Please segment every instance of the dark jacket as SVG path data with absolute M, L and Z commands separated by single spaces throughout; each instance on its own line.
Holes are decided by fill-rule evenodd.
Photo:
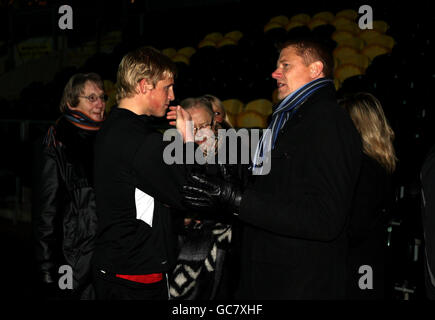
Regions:
M 34 164 L 34 198 L 32 219 L 35 243 L 35 253 L 39 276 L 42 281 L 48 283 L 57 282 L 60 265 L 68 265 L 72 267 L 73 275 L 73 289 L 78 292 L 91 283 L 90 274 L 90 260 L 94 244 L 97 223 L 95 197 L 93 185 L 93 147 L 96 132 L 80 129 L 61 117 L 57 123 L 50 128 L 42 143 L 36 145 Z
M 394 199 L 393 196 L 391 182 L 391 177 L 383 167 L 376 161 L 363 153 L 360 174 L 358 180 L 352 207 L 350 224 L 349 229 L 349 246 L 348 267 L 347 298 L 352 299 L 381 299 L 385 298 L 385 267 L 386 245 L 386 227 L 392 203 Z M 359 273 L 360 266 L 370 266 L 372 270 L 372 288 L 362 290 L 359 286 L 359 281 L 365 272 Z
M 280 131 L 271 155 L 272 160 L 270 173 L 262 176 L 253 176 L 244 193 L 241 204 L 239 218 L 245 223 L 242 251 L 241 283 L 239 297 L 250 299 L 344 299 L 347 247 L 347 226 L 352 198 L 358 175 L 361 161 L 361 144 L 360 137 L 347 113 L 336 102 L 334 89 L 332 85 L 320 89 L 305 101 L 296 113 Z

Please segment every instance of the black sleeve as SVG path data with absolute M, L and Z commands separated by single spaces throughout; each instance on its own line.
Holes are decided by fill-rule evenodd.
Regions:
M 59 230 L 56 230 L 57 221 L 61 205 L 59 195 L 61 188 L 60 177 L 56 160 L 55 159 L 55 149 L 44 146 L 41 140 L 34 144 L 33 153 L 34 160 L 33 165 L 33 185 L 32 228 L 33 228 L 35 257 L 39 274 L 43 282 L 53 282 L 55 278 L 56 254 L 56 249 L 61 239 L 58 239 L 57 234 Z
M 181 189 L 188 173 L 188 168 L 183 164 L 166 164 L 163 158 L 164 150 L 170 144 L 162 140 L 162 135 L 158 133 L 152 133 L 147 135 L 146 139 L 142 143 L 133 160 L 133 166 L 134 170 L 137 174 L 137 179 L 139 188 L 159 201 L 168 206 L 181 210 L 185 209 L 182 203 Z M 184 145 L 183 152 L 184 153 L 187 145 Z

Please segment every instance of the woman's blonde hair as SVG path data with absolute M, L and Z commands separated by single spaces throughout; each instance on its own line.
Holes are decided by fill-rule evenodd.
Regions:
M 116 86 L 117 92 L 116 97 L 118 104 L 121 99 L 133 96 L 135 94 L 137 85 L 142 79 L 147 79 L 155 87 L 158 81 L 168 78 L 174 78 L 176 74 L 176 67 L 171 59 L 153 47 L 142 47 L 126 54 L 122 59 L 119 65 L 117 73 L 117 81 Z
M 340 101 L 340 105 L 348 112 L 362 138 L 363 152 L 367 155 L 375 160 L 379 163 L 390 173 L 394 172 L 397 160 L 393 144 L 394 137 L 395 135 L 386 118 L 381 104 L 378 99 L 369 93 L 361 92 L 346 97 Z

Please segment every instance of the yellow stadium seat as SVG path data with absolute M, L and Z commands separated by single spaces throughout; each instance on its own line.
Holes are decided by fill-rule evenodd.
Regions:
M 298 14 L 297 14 L 291 17 L 289 21 L 292 22 L 300 22 L 304 24 L 304 25 L 308 24 L 311 18 L 308 14 L 302 13 Z
M 267 117 L 255 111 L 251 110 L 247 110 L 240 113 L 237 117 L 237 126 L 240 128 L 266 128 L 267 126 Z
M 340 22 L 335 25 L 337 31 L 346 31 L 350 32 L 355 35 L 358 35 L 360 31 L 358 24 L 349 20 L 345 22 L 345 21 Z
M 243 102 L 238 99 L 227 99 L 223 101 L 222 102 L 222 103 L 224 106 L 226 112 L 231 114 L 236 115 L 242 111 L 244 104 Z
M 380 35 L 376 37 L 366 39 L 366 41 L 365 41 L 367 45 L 373 45 L 373 44 L 382 46 L 390 49 L 390 50 L 394 47 L 395 43 L 395 41 L 393 37 L 383 34 Z
M 357 52 L 356 54 L 350 55 L 338 56 L 334 56 L 335 60 L 335 64 L 336 68 L 341 65 L 346 64 L 352 64 L 357 66 L 361 68 L 362 70 L 366 70 L 369 64 L 369 59 L 367 56 Z
M 341 16 L 336 16 L 331 22 L 332 25 L 336 26 L 336 25 L 352 23 L 353 21 L 350 19 L 346 17 Z
M 227 113 L 226 116 L 225 120 L 233 127 L 237 128 L 238 127 L 237 122 L 237 115 L 234 115 L 230 113 Z
M 344 17 L 353 21 L 358 17 L 358 12 L 352 9 L 345 9 L 338 12 L 337 11 L 336 17 Z
M 338 43 L 339 43 L 348 39 L 353 39 L 355 35 L 348 31 L 334 31 L 334 32 L 331 36 L 332 39 Z
M 358 55 L 359 53 L 357 50 L 351 47 L 344 46 L 340 46 L 335 49 L 334 49 L 333 53 L 334 61 L 337 68 L 340 65 L 348 63 L 354 59 L 354 57 Z
M 247 103 L 245 107 L 245 111 L 251 111 L 249 110 L 255 111 L 265 116 L 271 115 L 272 111 L 272 106 L 273 106 L 272 102 L 266 99 L 257 99 Z
M 192 47 L 186 47 L 179 49 L 177 52 L 177 53 L 182 54 L 188 57 L 189 59 L 196 51 L 196 49 Z
M 210 40 L 203 40 L 198 44 L 198 48 L 201 48 L 209 46 L 210 47 L 216 47 L 216 43 L 214 41 Z
M 327 24 L 329 23 L 325 20 L 320 18 L 315 18 L 311 19 L 307 26 L 312 30 L 313 29 L 318 26 Z
M 322 19 L 330 23 L 334 20 L 335 17 L 333 13 L 328 11 L 322 11 L 324 12 L 319 12 L 313 15 L 313 19 L 320 18 L 318 19 Z
M 351 47 L 341 46 L 336 48 L 333 52 L 334 60 L 336 68 L 341 65 L 347 64 L 351 64 L 355 65 L 359 67 L 363 70 L 367 69 L 368 65 L 369 65 L 369 61 L 368 57 L 360 53 L 355 49 Z
M 221 47 L 228 45 L 237 45 L 237 41 L 231 38 L 224 38 L 216 44 L 218 48 Z
M 389 26 L 385 21 L 381 20 L 376 20 L 374 21 L 373 22 L 373 29 L 382 33 L 385 33 L 389 28 Z
M 305 26 L 305 24 L 301 22 L 295 21 L 290 21 L 285 27 L 286 31 L 288 31 L 294 28 L 302 26 Z
M 162 52 L 165 55 L 171 58 L 172 57 L 177 53 L 177 50 L 174 48 L 165 48 L 167 49 L 163 49 Z
M 357 50 L 357 51 L 361 50 L 364 46 L 365 44 L 363 40 L 357 37 L 349 38 L 347 38 L 343 37 L 345 38 L 337 38 L 337 40 L 334 40 L 337 42 L 338 46 L 345 46 L 353 48 Z
M 368 40 L 369 42 L 370 40 L 370 39 L 378 37 L 381 35 L 382 35 L 382 33 L 373 29 L 364 29 L 366 30 L 361 30 L 358 36 L 360 38 L 365 41 L 366 44 Z
M 224 38 L 230 38 L 238 42 L 243 36 L 243 33 L 237 30 L 235 30 L 230 32 L 229 32 L 224 35 Z
M 222 33 L 218 32 L 214 32 L 206 35 L 203 40 L 210 40 L 216 43 L 220 41 L 223 37 Z
M 370 61 L 368 57 L 367 56 L 360 53 L 357 53 L 359 54 L 355 56 L 348 62 L 351 63 L 352 63 L 358 66 L 364 70 L 365 71 L 369 65 L 370 63 Z
M 171 58 L 173 62 L 181 62 L 187 65 L 189 65 L 190 64 L 189 59 L 188 57 L 182 54 L 178 53 Z
M 359 52 L 355 49 L 351 47 L 344 46 L 340 46 L 336 48 L 335 48 L 333 52 L 333 56 L 335 57 L 355 55 Z
M 281 16 L 276 16 L 272 18 L 271 18 L 269 22 L 276 22 L 282 25 L 283 26 L 285 26 L 289 21 L 288 17 L 287 17 L 283 15 L 279 15 Z
M 277 22 L 268 22 L 264 27 L 264 33 L 265 33 L 273 29 L 283 28 L 285 27 L 281 24 Z
M 336 69 L 334 73 L 335 79 L 336 79 L 341 83 L 346 79 L 353 76 L 363 74 L 363 70 L 359 67 L 355 65 L 351 64 L 344 64 L 342 65 L 341 65 L 337 68 Z
M 371 60 L 373 60 L 376 56 L 388 53 L 391 51 L 387 48 L 376 44 L 371 44 L 373 45 L 368 45 L 362 49 L 361 53 L 365 55 Z

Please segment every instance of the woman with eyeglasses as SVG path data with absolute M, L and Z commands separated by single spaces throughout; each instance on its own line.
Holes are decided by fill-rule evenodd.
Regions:
M 184 220 L 180 222 L 179 249 L 178 261 L 170 281 L 170 292 L 173 299 L 184 300 L 203 300 L 226 299 L 232 298 L 236 276 L 235 259 L 233 259 L 235 249 L 234 244 L 235 228 L 234 221 L 217 208 L 213 212 L 211 211 L 206 214 L 191 211 L 183 214 Z M 193 129 L 195 142 L 205 158 L 205 164 L 196 164 L 193 170 L 202 172 L 228 180 L 242 180 L 242 170 L 238 164 L 218 164 L 218 154 L 224 145 L 219 140 L 218 130 L 223 128 L 216 120 L 216 116 L 213 110 L 211 101 L 204 96 L 197 98 L 186 98 L 180 104 L 191 116 L 193 123 Z
M 32 218 L 35 244 L 35 254 L 40 297 L 48 299 L 94 299 L 94 292 L 91 282 L 90 260 L 93 250 L 97 221 L 93 177 L 94 139 L 104 120 L 106 98 L 101 77 L 94 73 L 77 73 L 70 78 L 64 89 L 60 105 L 61 115 L 54 125 L 50 127 L 42 142 L 36 145 L 34 176 L 34 198 Z

